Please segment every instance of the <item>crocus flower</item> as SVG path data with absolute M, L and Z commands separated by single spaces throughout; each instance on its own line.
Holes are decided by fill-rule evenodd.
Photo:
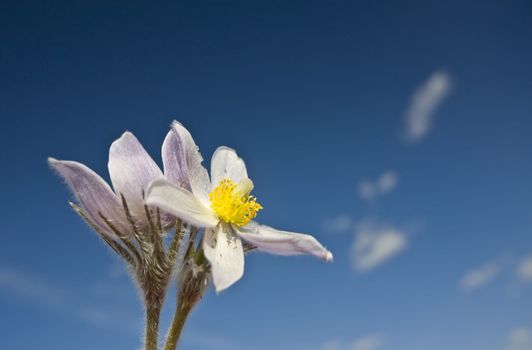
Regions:
M 179 142 L 183 147 L 178 148 L 183 151 L 178 155 L 178 163 L 182 170 L 183 181 L 181 187 L 165 179 L 154 180 L 147 188 L 145 200 L 148 205 L 154 205 L 199 228 L 206 228 L 202 242 L 202 249 L 211 266 L 212 279 L 217 292 L 223 291 L 242 277 L 244 269 L 244 256 L 243 241 L 262 251 L 282 255 L 293 255 L 308 254 L 327 261 L 332 261 L 333 255 L 311 235 L 281 231 L 252 221 L 262 207 L 251 194 L 253 182 L 249 179 L 244 161 L 232 149 L 225 147 L 218 148 L 213 155 L 211 163 L 211 179 L 202 164 L 202 157 L 190 133 L 179 122 L 174 122 L 173 129 Z

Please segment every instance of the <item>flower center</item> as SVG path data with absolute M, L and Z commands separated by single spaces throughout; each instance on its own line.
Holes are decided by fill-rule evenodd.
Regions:
M 256 198 L 249 195 L 254 186 L 251 180 L 246 179 L 237 184 L 228 179 L 223 179 L 215 189 L 208 195 L 211 203 L 211 207 L 221 220 L 239 226 L 244 226 L 256 217 L 258 211 L 264 208 L 260 204 L 256 202 Z

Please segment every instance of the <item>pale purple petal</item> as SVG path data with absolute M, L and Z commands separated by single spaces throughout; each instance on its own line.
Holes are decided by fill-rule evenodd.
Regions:
M 204 205 L 208 206 L 209 202 L 208 195 L 211 191 L 211 184 L 209 178 L 208 172 L 202 164 L 203 159 L 198 147 L 195 143 L 190 133 L 183 125 L 176 121 L 174 121 L 172 126 L 174 131 L 177 133 L 183 144 L 185 149 L 185 154 L 189 180 L 192 192 L 202 201 Z
M 235 183 L 239 183 L 243 180 L 248 178 L 246 167 L 244 162 L 236 153 L 233 149 L 223 146 L 217 149 L 214 153 L 211 162 L 211 174 L 212 186 L 216 187 L 221 180 L 228 179 Z
M 189 180 L 185 152 L 185 148 L 179 134 L 172 129 L 168 133 L 163 143 L 162 150 L 162 158 L 164 170 L 164 174 L 167 180 L 172 183 L 191 191 L 190 181 Z
M 204 206 L 200 200 L 192 193 L 182 188 L 172 184 L 163 178 L 150 183 L 146 191 L 145 202 L 149 205 L 158 207 L 165 211 L 178 217 L 190 224 L 199 227 L 213 227 L 217 225 L 219 220 L 212 210 Z
M 252 222 L 245 227 L 241 228 L 235 228 L 239 236 L 246 241 L 257 247 L 259 250 L 278 255 L 311 255 L 328 262 L 332 261 L 333 257 L 332 253 L 319 243 L 313 236 L 305 234 L 282 231 L 277 230 L 270 227 Z
M 108 184 L 98 175 L 93 171 L 84 165 L 80 163 L 72 161 L 61 161 L 49 157 L 48 163 L 65 181 L 74 195 L 87 216 L 96 227 L 102 232 L 113 236 L 113 232 L 100 216 L 100 212 L 121 232 L 125 234 L 129 232 L 124 212 L 121 203 Z
M 140 220 L 144 222 L 147 220 L 145 214 L 144 204 L 142 196 L 143 192 L 151 181 L 163 177 L 162 172 L 133 134 L 129 132 L 125 132 L 120 138 L 113 142 L 110 148 L 108 168 L 115 193 L 119 196 L 123 194 L 128 203 L 129 208 L 134 215 Z
M 221 224 L 219 226 L 206 230 L 203 240 L 203 251 L 211 266 L 212 277 L 216 292 L 220 292 L 233 284 L 242 277 L 244 270 L 244 252 L 242 247 L 242 243 L 239 237 L 234 234 L 232 229 L 229 225 Z

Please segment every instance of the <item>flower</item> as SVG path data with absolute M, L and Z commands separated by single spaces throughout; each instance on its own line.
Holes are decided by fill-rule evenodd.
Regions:
M 224 290 L 240 279 L 244 270 L 244 253 L 243 242 L 265 252 L 282 255 L 295 255 L 308 254 L 327 261 L 332 261 L 333 255 L 313 237 L 305 234 L 281 231 L 252 221 L 262 207 L 251 194 L 253 183 L 248 177 L 245 164 L 235 151 L 227 147 L 219 147 L 213 155 L 211 163 L 211 179 L 202 164 L 202 157 L 190 133 L 179 122 L 173 122 L 173 130 L 182 143 L 182 153 L 179 157 L 179 163 L 183 168 L 184 181 L 180 187 L 165 179 L 154 180 L 147 188 L 145 200 L 148 205 L 154 205 L 182 219 L 192 225 L 205 229 L 202 246 L 205 257 L 210 262 L 213 282 L 217 292 Z
M 91 226 L 100 233 L 113 237 L 118 232 L 131 234 L 132 229 L 123 205 L 126 204 L 137 227 L 142 232 L 149 224 L 143 197 L 146 186 L 153 180 L 166 177 L 171 183 L 182 185 L 184 175 L 179 164 L 179 158 L 182 153 L 179 148 L 183 147 L 173 131 L 168 133 L 163 143 L 162 150 L 162 156 L 164 168 L 164 174 L 132 133 L 126 131 L 120 138 L 113 142 L 110 148 L 108 167 L 110 176 L 114 191 L 110 187 L 102 178 L 89 168 L 82 164 L 74 161 L 57 160 L 53 158 L 47 159 L 50 166 L 63 178 L 78 201 L 81 213 L 88 221 Z M 173 216 L 163 213 L 161 219 L 166 228 L 173 222 Z
M 51 158 L 48 159 L 49 164 L 67 183 L 77 200 L 78 204 L 71 204 L 77 213 L 89 224 L 110 247 L 126 261 L 131 272 L 140 289 L 146 311 L 146 324 L 145 349 L 156 350 L 158 345 L 158 324 L 168 285 L 177 262 L 181 243 L 187 230 L 191 236 L 195 232 L 184 225 L 182 220 L 144 203 L 145 188 L 153 180 L 164 179 L 177 186 L 189 186 L 188 175 L 184 173 L 182 144 L 180 138 L 173 132 L 168 133 L 163 143 L 162 154 L 164 169 L 163 173 L 132 133 L 126 132 L 110 146 L 108 166 L 113 189 L 96 173 L 81 163 L 70 161 L 62 161 Z M 195 284 L 190 289 L 197 292 L 206 283 L 207 278 L 202 275 L 192 280 Z M 166 244 L 164 233 L 175 225 L 175 232 L 171 241 Z

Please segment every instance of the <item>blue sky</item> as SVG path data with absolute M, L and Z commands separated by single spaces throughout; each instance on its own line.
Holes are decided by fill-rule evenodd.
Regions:
M 0 135 L 3 192 L 0 255 L 0 322 L 3 349 L 139 349 L 143 316 L 138 297 L 121 264 L 68 207 L 69 192 L 46 165 L 47 156 L 82 161 L 107 179 L 107 147 L 127 129 L 135 134 L 160 165 L 160 146 L 172 120 L 178 119 L 192 132 L 207 161 L 218 145 L 233 146 L 246 161 L 258 199 L 265 208 L 257 219 L 274 227 L 315 234 L 335 255 L 335 264 L 325 264 L 307 257 L 288 258 L 261 254 L 248 255 L 244 278 L 219 296 L 210 291 L 188 321 L 182 349 L 441 350 L 532 350 L 532 3 L 525 1 L 387 1 L 209 1 L 161 2 L 151 5 L 122 1 L 81 3 L 4 1 L 0 6 L 0 113 L 2 120 Z M 168 312 L 172 309 L 174 291 L 170 292 Z M 162 316 L 166 326 L 171 314 Z

